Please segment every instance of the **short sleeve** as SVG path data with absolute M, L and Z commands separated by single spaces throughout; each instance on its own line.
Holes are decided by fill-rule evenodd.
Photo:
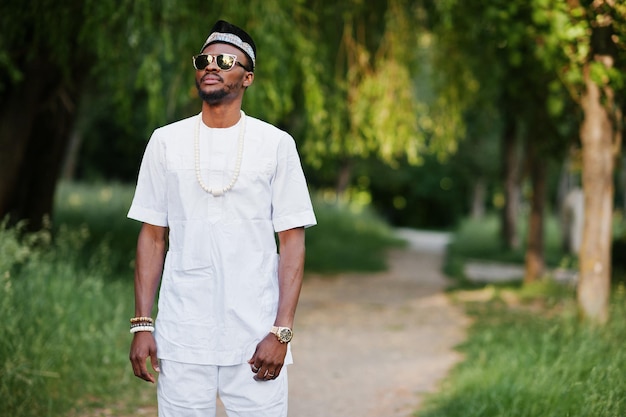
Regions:
M 166 176 L 167 172 L 163 147 L 163 143 L 159 141 L 157 132 L 155 131 L 149 141 L 144 154 L 140 168 L 135 192 L 133 200 L 127 216 L 132 219 L 158 226 L 167 227 L 168 225 Z
M 294 140 L 290 135 L 284 134 L 281 138 L 277 150 L 277 166 L 275 175 L 272 185 L 272 221 L 276 232 L 282 231 L 297 227 L 310 227 L 317 223 L 314 213 L 308 188 Z

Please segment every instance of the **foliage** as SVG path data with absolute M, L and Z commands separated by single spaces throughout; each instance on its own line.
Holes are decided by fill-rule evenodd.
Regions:
M 307 231 L 307 238 L 306 269 L 311 272 L 324 273 L 335 273 L 347 271 L 375 272 L 386 269 L 386 249 L 402 246 L 403 241 L 393 236 L 392 230 L 368 209 L 354 204 L 350 205 L 324 203 L 322 199 L 316 199 L 315 208 L 318 224 Z
M 575 100 L 581 96 L 584 87 L 583 72 L 584 64 L 593 59 L 592 54 L 602 53 L 612 55 L 616 61 L 608 67 L 600 62 L 591 62 L 592 80 L 601 87 L 610 86 L 616 91 L 623 91 L 626 86 L 626 76 L 623 70 L 626 66 L 626 4 L 616 1 L 594 2 L 584 1 L 564 2 L 552 0 L 533 0 L 533 19 L 538 29 L 538 44 L 537 55 L 546 67 L 554 71 Z M 611 31 L 612 44 L 597 45 L 594 41 L 594 28 L 604 28 Z
M 246 95 L 245 105 L 251 114 L 277 124 L 292 126 L 307 143 L 307 157 L 313 159 L 340 154 L 360 156 L 375 153 L 388 162 L 406 153 L 413 162 L 419 157 L 424 136 L 419 130 L 415 115 L 421 109 L 415 99 L 411 76 L 416 57 L 412 46 L 417 42 L 415 27 L 418 11 L 407 0 L 395 0 L 386 5 L 341 4 L 324 1 L 298 1 L 272 0 L 253 3 L 237 1 L 213 5 L 206 13 L 196 13 L 204 8 L 203 2 L 98 1 L 72 1 L 59 4 L 42 0 L 29 3 L 9 2 L 1 9 L 6 30 L 0 46 L 0 70 L 10 74 L 9 83 L 24 82 L 23 59 L 34 61 L 43 50 L 54 59 L 54 63 L 71 76 L 70 59 L 78 60 L 92 81 L 85 86 L 84 97 L 89 99 L 82 107 L 83 126 L 101 106 L 110 107 L 117 119 L 114 123 L 129 130 L 136 121 L 136 109 L 146 106 L 147 119 L 140 119 L 145 130 L 189 114 L 198 108 L 189 56 L 197 51 L 213 22 L 220 18 L 225 18 L 247 29 L 256 41 L 258 48 L 257 82 Z M 26 23 L 30 24 L 35 42 L 29 45 L 24 59 L 17 55 L 25 38 Z M 77 39 L 74 50 L 67 47 L 69 38 Z M 294 119 L 296 105 L 300 114 Z
M 605 328 L 593 328 L 580 323 L 577 318 L 573 294 L 562 287 L 546 295 L 545 287 L 531 296 L 527 290 L 508 290 L 497 292 L 488 302 L 466 302 L 467 311 L 474 318 L 468 340 L 458 348 L 466 358 L 453 371 L 439 392 L 427 399 L 424 409 L 414 415 L 421 417 L 472 417 L 487 416 L 526 417 L 561 416 L 582 417 L 587 416 L 610 417 L 626 414 L 626 400 L 623 395 L 626 390 L 626 354 L 622 346 L 626 333 L 626 322 L 622 319 L 626 313 L 626 289 L 622 286 L 614 296 L 612 307 L 615 311 L 614 319 Z M 459 299 L 463 300 L 463 294 L 458 293 Z
M 47 230 L 21 237 L 19 231 L 2 227 L 0 234 L 0 315 L 3 319 L 0 328 L 0 415 L 20 417 L 61 415 L 78 400 L 98 399 L 104 397 L 112 398 L 129 388 L 132 373 L 128 371 L 127 346 L 129 339 L 127 331 L 127 316 L 131 308 L 132 296 L 130 281 L 111 283 L 109 279 L 112 272 L 109 260 L 112 248 L 104 243 L 91 252 L 80 250 L 88 234 L 88 228 L 62 229 L 53 243 Z
M 447 250 L 444 268 L 448 275 L 464 283 L 464 264 L 469 260 L 477 260 L 524 264 L 525 251 L 524 246 L 514 251 L 503 251 L 498 241 L 499 231 L 499 222 L 497 217 L 493 214 L 481 219 L 466 219 L 461 222 L 456 230 Z M 579 261 L 577 255 L 564 252 L 561 239 L 560 225 L 556 218 L 549 216 L 546 226 L 546 263 L 548 267 L 557 268 L 576 269 Z M 613 252 L 612 259 L 613 273 L 611 278 L 614 285 L 626 281 L 626 266 L 624 257 L 626 223 L 621 216 L 616 215 L 613 222 Z M 522 238 L 527 235 L 525 223 L 518 222 L 518 233 Z
M 325 62 L 335 62 L 335 70 L 323 78 L 326 96 L 327 123 L 311 126 L 315 131 L 315 140 L 306 142 L 304 149 L 307 162 L 318 168 L 329 158 L 347 159 L 374 156 L 393 166 L 404 158 L 412 164 L 420 164 L 423 156 L 430 151 L 449 153 L 455 150 L 458 124 L 454 122 L 457 115 L 453 103 L 437 101 L 429 91 L 430 76 L 428 54 L 431 47 L 429 34 L 423 30 L 424 9 L 413 1 L 395 0 L 393 1 L 366 4 L 358 1 L 330 4 L 324 1 L 310 2 L 311 10 L 319 16 L 319 30 L 312 34 L 324 48 L 319 51 Z
M 138 222 L 125 218 L 132 200 L 134 190 L 132 186 L 115 183 L 88 184 L 80 183 L 61 182 L 55 199 L 56 211 L 53 224 L 54 229 L 65 227 L 71 230 L 86 228 L 89 232 L 82 243 L 81 249 L 87 255 L 78 259 L 89 259 L 88 254 L 97 251 L 102 244 L 112 247 L 108 259 L 108 264 L 111 271 L 111 278 L 127 280 L 132 278 L 136 244 L 140 226 Z
M 507 120 L 516 126 L 516 135 L 541 146 L 542 154 L 559 157 L 564 154 L 576 128 L 576 114 L 570 98 L 552 70 L 542 65 L 541 48 L 545 28 L 533 20 L 535 10 L 534 5 L 523 0 L 510 1 L 494 0 L 487 3 L 476 1 L 445 0 L 437 3 L 432 12 L 433 30 L 436 36 L 435 65 L 440 69 L 439 82 L 441 94 L 459 105 L 465 117 L 464 122 L 469 126 L 468 137 L 469 141 L 496 133 Z M 481 24 L 476 24 L 477 17 L 481 19 Z
M 498 217 L 492 214 L 482 219 L 465 219 L 456 230 L 453 238 L 448 247 L 445 269 L 448 274 L 463 280 L 463 264 L 469 259 L 489 261 L 507 262 L 520 264 L 524 264 L 525 248 L 523 244 L 518 250 L 508 251 L 502 250 L 499 240 L 499 231 L 500 223 Z M 565 254 L 562 249 L 560 227 L 556 218 L 549 216 L 546 226 L 546 265 L 553 267 L 572 267 L 576 261 L 575 257 Z M 519 234 L 524 242 L 527 234 L 527 225 L 523 222 L 518 222 Z
M 472 168 L 460 162 L 471 156 L 474 152 L 459 153 L 451 156 L 448 163 L 441 163 L 434 154 L 425 156 L 421 165 L 412 165 L 406 161 L 399 161 L 397 167 L 391 167 L 378 160 L 368 160 L 356 164 L 354 169 L 355 183 L 354 187 L 371 192 L 371 203 L 373 208 L 391 224 L 398 226 L 437 230 L 455 227 L 457 221 L 467 215 L 473 178 L 466 172 Z M 459 149 L 463 150 L 466 143 L 462 142 Z

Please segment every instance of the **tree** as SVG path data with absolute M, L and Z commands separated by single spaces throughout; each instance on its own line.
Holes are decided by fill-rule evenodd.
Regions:
M 311 72 L 307 65 L 316 62 L 312 45 L 298 25 L 308 21 L 299 3 L 283 0 L 267 0 L 262 3 L 263 16 L 245 0 L 234 0 L 224 4 L 212 4 L 209 13 L 196 13 L 206 9 L 206 2 L 196 1 L 153 2 L 148 0 L 71 0 L 60 2 L 45 0 L 22 1 L 11 0 L 0 3 L 0 21 L 3 31 L 0 43 L 0 219 L 9 216 L 12 223 L 26 220 L 30 229 L 39 229 L 45 217 L 51 213 L 55 188 L 73 129 L 90 128 L 77 123 L 91 110 L 85 103 L 98 107 L 101 96 L 115 111 L 107 121 L 121 126 L 120 131 L 136 122 L 135 112 L 146 112 L 143 141 L 152 127 L 198 110 L 197 99 L 188 93 L 194 87 L 189 56 L 197 51 L 212 23 L 219 18 L 227 18 L 247 27 L 261 45 L 258 75 L 267 79 L 248 94 L 245 103 L 271 122 L 283 120 L 293 111 L 296 85 L 303 74 L 313 74 L 305 83 L 304 97 L 310 116 L 319 110 L 319 103 L 310 97 L 320 96 L 315 70 Z M 117 139 L 99 136 L 105 140 Z
M 585 1 L 571 0 L 565 3 L 557 1 L 535 0 L 536 9 L 535 21 L 550 28 L 543 39 L 542 57 L 547 67 L 553 69 L 581 107 L 584 118 L 579 130 L 582 147 L 582 180 L 585 197 L 585 218 L 582 243 L 579 255 L 580 275 L 577 291 L 577 296 L 582 316 L 595 323 L 605 323 L 609 318 L 608 305 L 610 290 L 613 198 L 614 194 L 613 173 L 616 159 L 620 149 L 623 124 L 626 60 L 626 3 L 610 0 Z
M 0 8 L 0 20 L 4 31 L 0 43 L 0 93 L 2 98 L 0 105 L 0 216 L 11 215 L 13 220 L 32 219 L 31 227 L 38 228 L 53 199 L 53 185 L 58 174 L 66 143 L 72 126 L 72 115 L 76 108 L 80 87 L 86 75 L 81 69 L 81 62 L 89 61 L 89 54 L 69 52 L 84 49 L 79 47 L 80 39 L 74 30 L 74 18 L 83 16 L 82 6 L 75 4 L 44 11 L 47 1 L 30 4 L 14 1 L 3 2 Z
M 222 17 L 247 28 L 259 45 L 257 82 L 245 97 L 244 107 L 265 120 L 289 129 L 299 141 L 307 161 L 319 168 L 324 160 L 344 166 L 344 178 L 349 178 L 350 159 L 377 156 L 390 163 L 407 156 L 412 163 L 418 162 L 429 135 L 443 151 L 451 142 L 441 138 L 454 138 L 447 126 L 459 125 L 436 120 L 451 120 L 455 113 L 441 111 L 433 116 L 417 102 L 411 72 L 418 59 L 414 46 L 418 40 L 419 10 L 408 0 L 367 3 L 356 1 L 340 3 L 323 0 L 268 0 L 251 5 L 248 1 L 238 0 L 213 5 L 206 13 L 196 13 L 207 5 L 199 0 L 158 2 L 143 0 L 70 0 L 63 2 L 36 0 L 27 3 L 14 0 L 0 3 L 0 22 L 3 28 L 0 50 L 0 218 L 10 215 L 13 222 L 26 219 L 33 230 L 40 227 L 43 216 L 51 212 L 53 195 L 70 137 L 74 137 L 74 153 L 81 141 L 145 140 L 155 126 L 198 112 L 188 57 L 195 51 L 212 22 Z M 92 128 L 100 124 L 107 126 L 106 132 L 124 137 L 108 137 Z
M 450 85 L 457 85 L 456 89 L 465 92 L 466 97 L 456 96 L 464 116 L 463 123 L 470 124 L 475 116 L 474 108 L 484 109 L 488 115 L 490 108 L 484 103 L 494 103 L 500 123 L 491 123 L 490 129 L 499 136 L 502 166 L 501 174 L 504 202 L 501 220 L 502 248 L 513 249 L 519 245 L 517 234 L 518 203 L 522 173 L 530 180 L 531 187 L 528 241 L 526 247 L 526 269 L 524 281 L 531 282 L 541 277 L 544 269 L 543 232 L 546 193 L 547 165 L 551 159 L 559 159 L 564 153 L 562 144 L 569 139 L 557 126 L 560 122 L 558 115 L 549 112 L 550 84 L 555 77 L 551 72 L 545 69 L 535 53 L 537 46 L 537 30 L 532 21 L 533 7 L 527 1 L 509 1 L 493 0 L 489 2 L 448 0 L 439 2 L 431 13 L 435 16 L 434 31 L 437 35 L 437 68 L 443 75 L 445 88 L 440 90 L 445 96 Z M 462 140 L 473 140 L 465 136 Z
M 422 88 L 412 76 L 420 70 L 421 47 L 428 39 L 420 29 L 423 25 L 422 10 L 409 0 L 393 0 L 386 2 L 364 2 L 356 0 L 332 3 L 324 0 L 310 0 L 305 3 L 313 16 L 318 17 L 309 33 L 317 46 L 317 60 L 326 63 L 325 71 L 319 72 L 324 94 L 319 97 L 325 111 L 308 120 L 307 139 L 303 148 L 303 154 L 308 163 L 317 170 L 334 170 L 338 179 L 336 185 L 339 195 L 350 184 L 354 161 L 371 157 L 380 159 L 395 167 L 399 161 L 407 160 L 412 164 L 419 164 L 424 153 L 432 151 L 446 153 L 454 150 L 458 123 L 450 123 L 457 114 L 440 103 L 430 108 L 419 98 Z

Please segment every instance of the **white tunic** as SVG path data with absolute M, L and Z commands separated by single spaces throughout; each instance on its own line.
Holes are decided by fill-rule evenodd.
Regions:
M 164 267 L 159 296 L 155 335 L 159 358 L 188 363 L 215 365 L 232 365 L 244 363 L 251 357 L 258 342 L 267 334 L 275 319 L 278 301 L 278 257 L 275 233 L 297 227 L 315 225 L 316 221 L 302 168 L 293 137 L 269 124 L 245 115 L 246 125 L 241 171 L 235 186 L 223 196 L 215 197 L 202 189 L 196 178 L 194 159 L 194 137 L 199 115 L 156 129 L 147 146 L 141 166 L 134 198 L 127 217 L 169 229 L 169 245 Z M 231 181 L 236 163 L 240 122 L 233 127 L 222 129 L 206 127 L 202 122 L 200 130 L 200 166 L 204 184 L 213 189 L 221 189 Z M 285 363 L 291 363 L 290 351 Z

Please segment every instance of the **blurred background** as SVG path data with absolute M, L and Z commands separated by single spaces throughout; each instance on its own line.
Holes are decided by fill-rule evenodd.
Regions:
M 482 257 L 524 265 L 523 284 L 534 283 L 560 267 L 578 272 L 577 301 L 582 315 L 599 324 L 608 321 L 611 289 L 621 281 L 626 264 L 626 159 L 622 150 L 626 81 L 626 6 L 620 1 L 498 0 L 399 0 L 377 1 L 280 0 L 211 2 L 192 0 L 4 0 L 0 5 L 0 212 L 2 220 L 0 251 L 0 415 L 55 415 L 116 393 L 110 382 L 80 386 L 59 383 L 68 373 L 86 380 L 117 381 L 119 390 L 131 390 L 126 365 L 113 373 L 108 364 L 124 362 L 128 336 L 118 334 L 132 312 L 132 270 L 138 225 L 125 218 L 145 145 L 153 129 L 200 112 L 190 56 L 197 54 L 214 22 L 222 18 L 246 29 L 256 42 L 258 53 L 254 84 L 245 94 L 243 111 L 281 127 L 295 138 L 321 223 L 307 235 L 307 269 L 319 273 L 385 269 L 385 249 L 402 244 L 393 232 L 400 227 L 451 232 L 469 240 L 452 246 L 448 272 L 463 280 L 462 261 Z M 60 347 L 82 346 L 83 357 Z

